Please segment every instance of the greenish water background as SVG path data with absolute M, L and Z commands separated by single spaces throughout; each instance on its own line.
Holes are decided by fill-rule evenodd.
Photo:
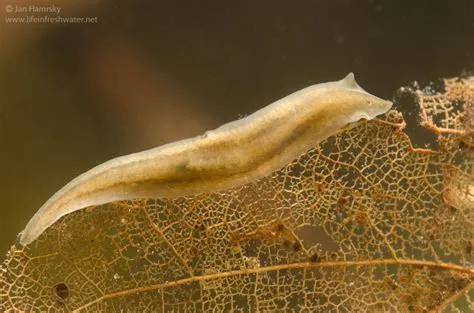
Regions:
M 0 10 L 0 253 L 4 254 L 37 209 L 57 190 L 77 175 L 108 159 L 195 135 L 252 112 L 296 90 L 314 83 L 339 79 L 353 70 L 359 83 L 368 91 L 383 98 L 391 98 L 396 88 L 416 80 L 423 82 L 457 75 L 474 67 L 474 1 L 384 1 L 380 0 L 304 1 L 95 1 L 79 4 L 74 1 L 55 1 L 66 16 L 98 17 L 98 24 L 6 24 L 4 6 L 19 2 L 2 0 Z M 416 108 L 403 108 L 407 112 L 416 112 Z

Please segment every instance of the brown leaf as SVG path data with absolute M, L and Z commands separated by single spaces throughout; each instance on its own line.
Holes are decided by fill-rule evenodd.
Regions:
M 391 111 L 384 119 L 360 123 L 335 135 L 271 176 L 241 187 L 216 193 L 173 199 L 146 199 L 115 203 L 77 211 L 64 217 L 28 247 L 12 246 L 0 270 L 0 310 L 109 311 L 115 310 L 158 311 L 365 311 L 420 312 L 450 310 L 473 311 L 474 271 L 472 267 L 474 200 L 472 161 L 472 114 L 464 114 L 462 108 L 471 108 L 474 95 L 474 79 L 446 79 L 444 94 L 415 91 L 421 108 L 422 125 L 436 133 L 440 146 L 436 149 L 415 149 L 402 129 L 404 122 L 399 112 Z

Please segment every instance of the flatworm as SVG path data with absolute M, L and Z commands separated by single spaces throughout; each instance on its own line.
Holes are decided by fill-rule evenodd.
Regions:
M 281 168 L 345 126 L 362 118 L 368 120 L 391 109 L 392 103 L 369 94 L 357 84 L 351 72 L 342 80 L 318 84 L 302 89 L 271 104 L 246 117 L 226 124 L 202 135 L 168 144 L 148 150 L 112 159 L 84 173 L 71 181 L 50 198 L 37 212 L 28 223 L 20 238 L 20 243 L 26 245 L 38 238 L 46 229 L 66 214 L 88 207 L 115 201 L 139 198 L 166 198 L 184 196 L 227 189 L 248 183 L 268 175 Z

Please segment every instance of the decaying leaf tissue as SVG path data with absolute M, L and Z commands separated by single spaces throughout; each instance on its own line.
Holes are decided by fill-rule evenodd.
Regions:
M 362 121 L 328 138 L 315 148 L 269 176 L 236 188 L 193 196 L 115 202 L 74 212 L 63 217 L 44 232 L 37 240 L 26 246 L 17 244 L 11 248 L 0 270 L 0 311 L 91 311 L 122 310 L 132 307 L 139 311 L 305 311 L 344 312 L 355 311 L 418 312 L 449 312 L 474 310 L 473 230 L 474 216 L 473 157 L 474 77 L 444 79 L 441 90 L 410 88 L 399 89 L 398 94 L 410 99 L 413 110 L 420 110 L 420 126 L 433 134 L 437 141 L 429 147 L 415 147 L 404 130 L 405 122 L 401 113 L 394 110 L 372 121 Z

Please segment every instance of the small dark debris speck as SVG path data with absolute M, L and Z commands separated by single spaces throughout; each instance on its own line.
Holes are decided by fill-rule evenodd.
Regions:
M 205 225 L 201 223 L 200 224 L 196 224 L 195 227 L 196 230 L 200 231 L 204 231 L 205 229 Z
M 293 245 L 293 250 L 296 252 L 300 251 L 302 248 L 302 246 L 300 242 L 299 241 L 295 241 Z
M 314 263 L 319 262 L 320 259 L 317 253 L 315 253 L 312 255 L 311 256 L 309 260 Z
M 69 296 L 69 290 L 66 284 L 62 283 L 60 283 L 56 285 L 55 284 L 54 289 L 55 293 L 58 298 L 58 299 L 63 301 L 67 299 Z

